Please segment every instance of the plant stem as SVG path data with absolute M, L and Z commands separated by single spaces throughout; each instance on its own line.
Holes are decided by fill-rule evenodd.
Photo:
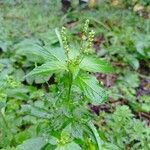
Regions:
M 70 70 L 69 69 L 68 78 L 69 82 L 68 89 L 68 103 L 70 101 L 71 93 L 72 83 L 73 79 L 72 78 L 72 74 Z

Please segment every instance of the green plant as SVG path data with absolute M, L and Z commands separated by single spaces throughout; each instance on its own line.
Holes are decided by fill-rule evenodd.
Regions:
M 106 129 L 101 129 L 101 131 L 105 132 L 105 141 L 109 140 L 108 144 L 107 141 L 104 145 L 109 148 L 110 142 L 114 148 L 114 149 L 119 150 L 129 149 L 136 150 L 140 149 L 141 150 L 147 150 L 150 148 L 149 139 L 150 129 L 146 126 L 145 122 L 142 122 L 134 118 L 133 120 L 133 118 L 134 116 L 129 108 L 130 107 L 123 105 L 125 106 L 119 106 L 117 107 L 115 112 L 111 115 L 111 119 L 110 116 L 108 116 L 106 117 L 107 122 L 106 120 L 107 125 Z
M 52 129 L 51 133 L 54 137 L 58 139 L 53 145 L 58 145 L 56 149 L 66 149 L 72 147 L 74 144 L 75 149 L 82 149 L 76 144 L 82 142 L 87 138 L 92 140 L 94 137 L 92 133 L 96 132 L 96 127 L 95 130 L 92 124 L 88 125 L 92 118 L 91 119 L 92 114 L 89 113 L 86 107 L 87 103 L 91 103 L 95 105 L 99 105 L 107 100 L 107 94 L 106 90 L 101 87 L 97 79 L 91 73 L 101 72 L 102 73 L 109 73 L 113 71 L 112 66 L 102 59 L 97 57 L 92 48 L 92 44 L 94 36 L 94 31 L 90 31 L 88 25 L 90 21 L 87 20 L 83 28 L 83 32 L 81 41 L 79 46 L 75 47 L 75 43 L 69 43 L 69 35 L 65 27 L 62 28 L 61 34 L 56 30 L 57 35 L 60 43 L 60 47 L 49 49 L 45 47 L 41 47 L 40 49 L 31 49 L 31 55 L 34 56 L 34 55 L 39 56 L 41 60 L 45 60 L 43 65 L 35 67 L 26 77 L 27 78 L 31 76 L 46 76 L 55 73 L 55 77 L 57 84 L 53 88 L 55 89 L 57 85 L 56 92 L 52 93 L 54 101 L 49 102 L 53 107 L 46 111 L 51 112 L 52 116 L 49 118 L 54 118 L 50 122 Z M 99 139 L 95 133 L 96 141 Z M 65 127 L 65 132 L 60 133 Z M 73 139 L 75 139 L 75 143 L 72 143 Z M 100 144 L 98 141 L 98 145 L 100 148 Z M 52 88 L 50 85 L 50 91 Z M 93 128 L 90 130 L 88 129 Z
M 150 45 L 150 25 L 149 16 L 149 0 L 117 0 L 113 1 L 116 7 L 110 1 L 100 1 L 95 9 L 88 9 L 87 4 L 76 6 L 78 1 L 74 0 L 75 9 L 69 9 L 65 14 L 62 10 L 62 4 L 60 0 L 51 1 L 45 0 L 34 0 L 30 1 L 16 0 L 1 0 L 0 3 L 0 100 L 0 149 L 5 150 L 42 150 L 65 149 L 110 150 L 149 150 L 150 133 L 148 125 L 149 121 L 150 104 L 149 95 L 149 69 L 150 65 L 149 61 L 150 55 L 149 51 Z M 94 62 L 98 63 L 106 57 L 116 68 L 114 75 L 101 74 L 102 71 L 98 69 L 99 64 L 94 66 Z M 90 26 L 95 32 L 94 40 L 88 40 L 90 30 L 83 32 L 83 23 L 85 19 L 91 20 Z M 105 99 L 106 90 L 102 88 L 99 82 L 109 87 L 110 97 L 108 102 L 98 100 L 101 95 Z M 29 72 L 34 69 L 38 69 L 44 65 L 48 71 L 32 75 Z M 68 67 L 71 70 L 73 77 L 70 96 L 68 96 L 70 79 Z M 68 32 L 65 28 L 64 39 L 58 29 L 52 30 L 56 27 L 63 27 L 69 28 Z M 66 56 L 64 48 L 65 44 L 65 36 L 69 50 L 69 62 Z M 104 95 L 95 93 L 100 91 L 104 92 Z M 99 106 L 88 105 L 88 102 Z M 83 58 L 82 63 L 77 62 Z M 57 60 L 58 65 L 54 64 Z M 96 48 L 96 54 L 93 52 Z M 67 66 L 70 61 L 70 67 Z M 23 77 L 29 73 L 26 78 Z M 49 65 L 45 66 L 46 62 Z M 91 49 L 91 42 L 93 47 Z

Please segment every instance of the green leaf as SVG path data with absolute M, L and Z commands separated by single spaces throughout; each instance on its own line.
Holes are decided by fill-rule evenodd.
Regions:
M 127 55 L 127 59 L 126 57 L 128 63 L 136 70 L 139 68 L 139 63 L 138 59 L 134 56 L 130 55 Z
M 47 75 L 51 73 L 56 73 L 64 71 L 67 69 L 65 65 L 66 64 L 61 63 L 63 62 L 55 61 L 50 61 L 52 62 L 48 62 L 42 65 L 37 67 L 30 72 L 27 76 L 43 75 Z
M 59 47 L 54 47 L 56 48 L 52 47 L 45 47 L 44 50 L 48 53 L 47 58 L 48 56 L 48 60 L 61 61 L 64 63 L 66 59 L 66 57 L 63 49 Z
M 103 142 L 100 137 L 98 132 L 96 128 L 92 122 L 89 122 L 88 124 L 94 135 L 98 146 L 99 150 L 102 150 L 102 146 Z
M 7 90 L 6 88 L 6 92 L 8 97 L 13 97 L 19 100 L 28 100 L 29 98 L 29 96 L 27 94 L 28 90 L 26 88 L 22 88 L 21 87 L 13 89 L 9 89 Z
M 101 87 L 100 87 L 99 83 L 95 77 L 94 76 L 86 75 L 82 75 L 80 76 L 76 79 L 75 83 L 83 92 L 87 98 L 89 98 L 94 105 L 98 105 L 107 99 L 107 95 L 105 90 Z
M 82 150 L 80 146 L 74 142 L 69 143 L 64 145 L 60 145 L 54 150 Z
M 109 73 L 113 72 L 113 69 L 111 65 L 106 62 L 106 61 L 96 57 L 90 56 L 85 56 L 80 64 L 80 68 L 83 70 L 91 72 L 98 72 L 105 73 Z
M 18 44 L 16 45 L 15 46 L 15 47 L 17 54 L 21 55 L 26 56 L 29 61 L 34 62 L 39 62 L 39 63 L 43 62 L 48 59 L 49 55 L 49 53 L 45 50 L 44 49 L 42 46 L 40 41 L 33 39 L 26 39 L 24 40 Z
M 65 54 L 63 49 L 59 47 L 47 47 L 41 46 L 43 45 L 39 42 L 41 41 L 31 39 L 29 40 L 25 39 L 27 40 L 25 40 L 20 43 L 16 45 L 17 53 L 17 54 L 24 55 L 28 58 L 28 60 L 32 61 L 33 62 L 43 62 L 53 60 L 57 61 L 55 60 L 64 61 L 65 59 Z
M 27 105 L 22 105 L 22 112 L 30 114 L 32 116 L 38 117 L 39 118 L 48 119 L 52 118 L 52 114 L 49 113 L 44 109 L 38 107 Z
M 6 107 L 6 103 L 4 102 L 0 102 L 0 112 L 2 108 L 5 107 Z
M 16 149 L 17 150 L 41 150 L 47 143 L 45 138 L 41 137 L 36 137 L 38 138 L 34 138 L 24 141 L 23 144 L 19 145 Z
M 123 78 L 120 79 L 124 82 L 125 82 L 128 87 L 132 87 L 135 88 L 139 86 L 140 82 L 140 80 L 138 74 L 130 71 L 126 71 L 126 72 Z

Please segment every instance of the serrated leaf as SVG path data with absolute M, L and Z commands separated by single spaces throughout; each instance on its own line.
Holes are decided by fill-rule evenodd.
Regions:
M 91 100 L 92 104 L 97 105 L 98 105 L 107 99 L 107 95 L 105 90 L 101 87 L 100 87 L 99 83 L 95 77 L 93 76 L 87 75 L 83 75 L 81 76 L 80 76 L 76 79 L 75 83 L 83 92 L 87 98 Z
M 22 55 L 27 57 L 29 61 L 35 62 L 39 62 L 40 63 L 45 61 L 46 58 L 47 60 L 48 55 L 47 51 L 44 50 L 42 46 L 40 41 L 32 39 L 26 39 L 24 40 L 15 46 L 15 47 L 17 54 Z
M 42 46 L 42 45 L 39 40 L 35 40 L 29 39 L 31 40 L 25 40 L 20 43 L 16 45 L 17 53 L 17 54 L 24 55 L 31 61 L 34 62 L 43 62 L 47 61 L 54 60 L 64 61 L 65 59 L 65 54 L 63 50 L 64 49 L 62 49 L 58 47 L 46 47 Z
M 6 89 L 7 96 L 9 97 L 13 97 L 19 100 L 28 100 L 29 98 L 29 96 L 27 94 L 28 90 L 24 88 L 23 88 L 19 87 L 21 88 L 9 89 L 8 90 Z
M 40 150 L 47 144 L 46 139 L 45 139 L 42 137 L 36 137 L 38 138 L 34 138 L 24 141 L 23 144 L 19 145 L 16 149 L 17 150 Z
M 90 56 L 85 56 L 80 64 L 80 68 L 83 70 L 91 72 L 98 72 L 105 73 L 109 73 L 113 72 L 113 69 L 111 65 L 104 60 L 101 59 L 96 57 Z
M 50 60 L 59 61 L 65 62 L 66 57 L 63 49 L 59 47 L 54 47 L 56 48 L 52 47 L 45 47 L 44 50 L 45 48 L 45 52 L 46 50 L 48 54 L 48 58 L 46 59 Z
M 82 150 L 80 146 L 74 142 L 69 143 L 64 145 L 60 145 L 54 150 Z
M 63 62 L 55 61 L 50 61 L 52 62 L 48 62 L 42 65 L 37 67 L 30 72 L 27 76 L 43 75 L 49 75 L 51 73 L 56 73 L 61 72 L 66 70 L 66 68 L 65 64 L 61 63 Z
M 49 119 L 53 116 L 50 114 L 44 109 L 37 107 L 29 105 L 22 105 L 22 112 L 24 112 L 32 115 L 33 116 L 40 118 Z

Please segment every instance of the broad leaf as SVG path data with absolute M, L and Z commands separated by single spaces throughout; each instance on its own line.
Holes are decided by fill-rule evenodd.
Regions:
M 29 105 L 22 105 L 22 107 L 21 111 L 25 113 L 30 114 L 32 116 L 39 117 L 37 118 L 49 119 L 53 116 L 52 115 L 44 109 L 37 107 Z
M 42 65 L 37 67 L 30 72 L 27 76 L 43 75 L 47 75 L 51 73 L 56 73 L 61 72 L 65 70 L 66 70 L 66 68 L 65 64 L 61 63 L 63 62 L 55 61 L 50 61 L 52 62 L 48 62 Z
M 82 150 L 80 146 L 74 142 L 69 143 L 64 145 L 60 145 L 54 150 Z
M 39 42 L 41 41 L 35 40 L 25 40 L 20 43 L 16 45 L 17 53 L 17 54 L 24 55 L 31 61 L 34 62 L 42 62 L 46 61 L 55 60 L 64 61 L 65 59 L 65 55 L 63 49 L 62 49 L 58 47 L 47 47 L 41 46 L 43 45 Z
M 86 75 L 81 75 L 83 76 L 79 76 L 76 80 L 75 83 L 83 92 L 87 98 L 91 100 L 91 101 L 94 105 L 98 105 L 107 99 L 107 95 L 105 91 L 102 87 L 100 87 L 99 83 L 95 77 L 94 76 Z
M 15 47 L 17 54 L 21 55 L 26 56 L 29 61 L 34 62 L 39 62 L 39 63 L 43 62 L 48 59 L 49 55 L 49 53 L 45 50 L 44 49 L 42 46 L 41 42 L 37 40 L 31 39 L 26 39 L 24 40 L 18 44 L 16 45 L 15 46 Z
M 90 56 L 85 56 L 80 64 L 80 68 L 83 70 L 91 72 L 95 72 L 108 73 L 113 72 L 113 69 L 111 65 L 106 62 L 106 61 L 96 57 Z
M 41 137 L 36 137 L 38 138 L 34 138 L 24 141 L 26 142 L 22 142 L 24 143 L 20 145 L 15 149 L 18 150 L 40 150 L 47 144 L 46 139 Z
M 45 47 L 44 49 L 48 54 L 48 60 L 52 60 L 57 61 L 55 60 L 60 61 L 61 61 L 65 62 L 66 58 L 64 51 L 61 47 L 54 47 L 56 48 L 52 47 Z

